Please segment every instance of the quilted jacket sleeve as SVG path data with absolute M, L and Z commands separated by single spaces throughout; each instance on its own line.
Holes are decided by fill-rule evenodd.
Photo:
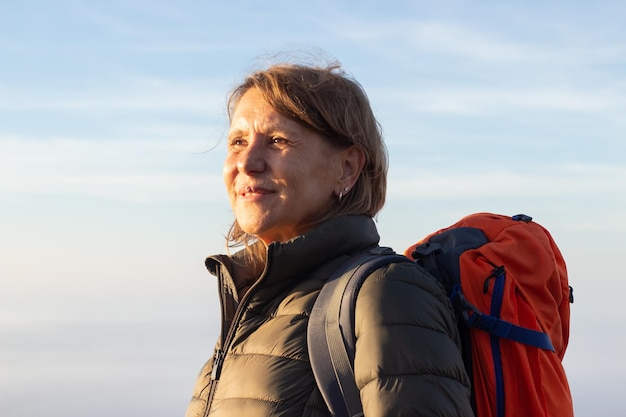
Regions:
M 462 361 L 458 339 L 458 332 L 450 304 L 445 293 L 432 277 L 422 270 L 410 264 L 396 263 L 375 272 L 365 281 L 358 295 L 355 316 L 356 347 L 355 356 L 355 376 L 361 395 L 365 417 L 392 416 L 473 416 L 470 401 L 470 383 Z

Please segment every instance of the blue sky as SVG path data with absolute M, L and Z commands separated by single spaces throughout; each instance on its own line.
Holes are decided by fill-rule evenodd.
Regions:
M 42 414 L 49 417 L 164 416 L 183 415 L 197 371 L 210 354 L 219 328 L 214 279 L 203 269 L 204 256 L 222 251 L 231 214 L 221 181 L 226 94 L 245 74 L 275 52 L 320 49 L 338 61 L 365 86 L 385 134 L 391 159 L 388 203 L 377 219 L 383 243 L 399 249 L 471 212 L 528 213 L 550 230 L 565 255 L 577 299 L 572 308 L 571 339 L 565 362 L 578 415 L 624 416 L 626 407 L 621 391 L 626 379 L 623 297 L 626 288 L 621 266 L 626 207 L 626 8 L 619 1 L 361 1 L 261 2 L 248 1 L 4 1 L 0 3 L 0 414 L 13 417 Z

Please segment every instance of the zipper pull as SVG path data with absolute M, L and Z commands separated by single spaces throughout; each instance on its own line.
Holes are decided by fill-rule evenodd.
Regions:
M 483 284 L 483 294 L 487 294 L 489 288 L 489 284 L 491 279 L 495 279 L 503 275 L 505 271 L 504 266 L 494 266 L 494 269 L 493 269 L 491 274 L 486 278 Z
M 214 354 L 214 360 L 211 375 L 211 380 L 218 380 L 220 375 L 223 362 L 225 356 L 224 352 L 220 349 L 217 349 Z

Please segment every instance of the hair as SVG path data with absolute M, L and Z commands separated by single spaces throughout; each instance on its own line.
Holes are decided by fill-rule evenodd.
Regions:
M 233 113 L 244 93 L 253 88 L 258 89 L 269 104 L 278 112 L 312 130 L 339 148 L 357 147 L 365 154 L 365 165 L 351 191 L 343 198 L 322 218 L 318 222 L 341 215 L 356 214 L 374 217 L 382 208 L 385 202 L 388 159 L 381 128 L 372 111 L 369 100 L 362 86 L 354 79 L 342 70 L 337 62 L 324 66 L 283 63 L 271 65 L 266 69 L 257 71 L 246 77 L 244 81 L 230 93 L 227 103 L 228 117 L 231 122 Z M 227 236 L 229 247 L 244 246 L 251 248 L 249 244 L 257 239 L 241 230 L 236 218 Z

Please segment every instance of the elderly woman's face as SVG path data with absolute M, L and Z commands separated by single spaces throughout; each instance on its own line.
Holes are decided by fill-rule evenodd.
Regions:
M 305 232 L 309 226 L 326 213 L 336 201 L 336 190 L 340 190 L 341 160 L 342 151 L 333 147 L 319 135 L 277 112 L 267 103 L 257 89 L 253 88 L 243 95 L 233 113 L 228 138 L 228 150 L 223 169 L 223 174 L 231 205 L 240 227 L 246 232 L 256 236 L 267 244 L 276 241 L 284 242 Z

